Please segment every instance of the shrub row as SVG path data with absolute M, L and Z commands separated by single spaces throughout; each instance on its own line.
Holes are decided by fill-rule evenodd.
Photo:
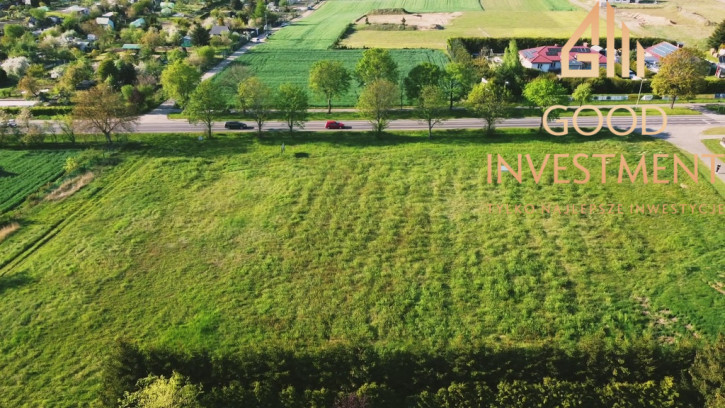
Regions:
M 568 38 L 552 37 L 527 37 L 505 38 L 475 37 L 470 38 L 452 38 L 448 40 L 449 44 L 453 41 L 460 41 L 471 54 L 477 54 L 483 49 L 487 49 L 491 50 L 495 53 L 503 53 L 508 45 L 511 39 L 515 39 L 520 50 L 542 46 L 558 44 L 562 46 L 568 41 Z M 641 38 L 630 38 L 630 49 L 636 50 L 636 42 L 639 41 L 642 46 L 646 48 L 663 41 L 670 41 L 666 39 L 653 37 L 645 37 Z M 617 49 L 621 48 L 622 38 L 615 38 L 615 46 Z M 577 43 L 587 42 L 591 43 L 591 39 L 583 38 Z M 600 45 L 605 46 L 605 45 L 600 38 Z
M 104 365 L 102 402 L 112 407 L 125 391 L 135 392 L 137 381 L 151 374 L 169 376 L 176 371 L 204 389 L 204 406 L 245 406 L 272 407 L 333 406 L 333 402 L 347 395 L 363 396 L 373 407 L 564 406 L 600 407 L 623 406 L 703 406 L 704 398 L 695 388 L 690 370 L 696 360 L 694 348 L 686 346 L 662 346 L 646 341 L 617 348 L 605 345 L 603 341 L 591 341 L 570 352 L 552 347 L 440 351 L 380 351 L 364 346 L 342 346 L 312 351 L 252 349 L 233 355 L 214 355 L 204 352 L 187 354 L 161 349 L 142 349 L 128 342 L 118 342 Z
M 72 106 L 33 106 L 29 108 L 33 116 L 50 116 L 70 114 L 72 110 Z M 19 107 L 6 107 L 1 109 L 7 113 L 13 115 L 18 115 L 23 108 Z

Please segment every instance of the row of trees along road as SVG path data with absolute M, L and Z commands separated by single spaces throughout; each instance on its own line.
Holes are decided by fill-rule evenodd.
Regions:
M 489 134 L 493 133 L 498 122 L 510 116 L 516 105 L 522 102 L 538 110 L 542 117 L 540 132 L 543 125 L 543 112 L 550 106 L 568 103 L 568 91 L 555 76 L 525 69 L 519 61 L 517 44 L 513 39 L 505 51 L 502 64 L 494 66 L 484 58 L 473 59 L 465 50 L 451 50 L 452 61 L 444 67 L 425 62 L 415 67 L 401 80 L 399 69 L 387 49 L 367 49 L 352 73 L 338 61 L 324 60 L 316 62 L 311 69 L 309 79 L 310 90 L 326 98 L 328 113 L 332 113 L 333 99 L 349 92 L 353 79 L 363 87 L 356 106 L 362 116 L 369 120 L 377 134 L 381 134 L 389 124 L 392 111 L 399 101 L 402 108 L 404 95 L 415 104 L 418 117 L 427 124 L 430 138 L 434 127 L 443 121 L 446 109 L 452 109 L 455 102 L 463 100 L 471 113 L 486 122 L 486 129 Z M 197 69 L 182 61 L 176 61 L 162 73 L 161 82 L 167 94 L 183 107 L 191 123 L 205 123 L 209 138 L 215 116 L 228 108 L 226 101 L 227 88 L 236 86 L 237 107 L 254 119 L 259 132 L 274 110 L 281 114 L 291 132 L 295 126 L 303 127 L 307 114 L 309 99 L 305 89 L 300 85 L 284 84 L 274 91 L 240 66 L 232 66 L 232 81 L 206 82 L 200 83 L 201 75 Z M 684 48 L 663 59 L 660 71 L 651 84 L 657 94 L 669 96 L 673 105 L 677 97 L 694 96 L 702 85 L 707 71 L 707 63 L 699 59 L 696 51 Z M 571 98 L 581 105 L 591 100 L 593 95 L 592 81 L 581 81 L 574 91 Z M 557 119 L 555 111 L 549 119 Z

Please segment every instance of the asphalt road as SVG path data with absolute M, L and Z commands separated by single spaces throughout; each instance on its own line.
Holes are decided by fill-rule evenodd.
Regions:
M 199 132 L 203 132 L 205 128 L 202 124 L 192 125 L 182 119 L 169 119 L 164 115 L 146 115 L 141 118 L 135 132 L 144 133 Z M 667 117 L 667 126 L 701 126 L 705 125 L 710 126 L 725 125 L 725 117 L 720 118 L 703 115 L 680 115 Z M 304 130 L 315 131 L 343 132 L 348 131 L 367 131 L 372 129 L 370 123 L 364 120 L 342 121 L 352 129 L 340 130 L 325 130 L 325 121 L 310 121 L 305 124 Z M 484 129 L 485 121 L 473 118 L 449 119 L 435 127 L 435 129 Z M 540 124 L 540 118 L 519 118 L 505 120 L 496 125 L 500 128 L 538 128 Z M 419 120 L 403 119 L 390 122 L 388 130 L 427 130 L 427 125 Z M 628 129 L 632 126 L 632 117 L 612 117 L 612 124 L 621 131 Z M 658 116 L 647 116 L 647 128 L 651 131 L 658 130 L 662 124 L 662 118 Z M 278 121 L 271 121 L 264 124 L 263 130 L 287 130 L 286 123 Z M 593 127 L 597 125 L 598 117 L 579 117 L 578 122 L 580 127 Z M 253 132 L 249 130 L 224 130 L 224 122 L 215 122 L 213 131 Z M 641 129 L 641 120 L 638 119 L 637 129 Z M 554 123 L 549 122 L 553 130 L 557 127 Z M 567 119 L 571 127 L 571 117 Z M 604 128 L 608 127 L 605 119 Z M 250 125 L 254 123 L 246 122 Z

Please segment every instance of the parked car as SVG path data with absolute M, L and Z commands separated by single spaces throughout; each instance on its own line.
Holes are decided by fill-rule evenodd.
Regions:
M 253 127 L 246 124 L 242 122 L 234 121 L 229 121 L 225 123 L 225 128 L 228 129 L 253 129 Z
M 1 127 L 5 127 L 16 128 L 17 126 L 15 119 L 10 119 L 1 123 L 0 124 Z
M 327 129 L 349 129 L 352 127 L 348 126 L 347 126 L 340 122 L 331 120 L 327 120 L 325 127 Z

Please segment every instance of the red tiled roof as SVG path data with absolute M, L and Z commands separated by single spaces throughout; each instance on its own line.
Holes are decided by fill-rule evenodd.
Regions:
M 527 60 L 533 63 L 546 63 L 561 62 L 561 51 L 562 47 L 558 46 L 543 46 L 522 50 L 520 51 L 520 55 Z M 570 59 L 577 59 L 579 54 L 596 54 L 600 55 L 599 62 L 602 63 L 606 63 L 606 56 L 599 54 L 588 47 L 580 46 L 575 46 L 570 53 Z

